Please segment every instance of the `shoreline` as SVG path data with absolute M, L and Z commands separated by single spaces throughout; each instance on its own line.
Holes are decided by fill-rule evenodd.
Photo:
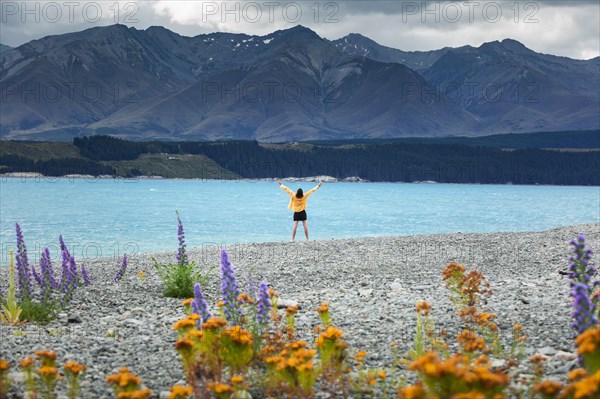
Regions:
M 44 179 L 49 181 L 68 180 L 74 181 L 79 180 L 95 181 L 110 180 L 134 182 L 138 180 L 151 181 L 180 181 L 203 182 L 246 182 L 250 183 L 261 182 L 276 182 L 279 180 L 292 183 L 299 182 L 317 182 L 322 181 L 329 184 L 336 183 L 382 184 L 408 184 L 431 185 L 455 185 L 478 186 L 507 186 L 530 187 L 600 187 L 600 185 L 588 185 L 566 184 L 561 185 L 543 184 L 516 184 L 512 182 L 498 183 L 463 183 L 439 182 L 430 180 L 424 181 L 372 181 L 356 177 L 351 177 L 340 179 L 329 176 L 306 177 L 298 178 L 294 177 L 282 178 L 259 178 L 255 179 L 243 178 L 234 178 L 230 179 L 216 178 L 167 178 L 160 176 L 144 176 L 128 177 L 105 175 L 95 176 L 74 174 L 76 175 L 49 176 L 33 172 L 14 172 L 8 173 L 0 174 L 0 183 L 9 179 L 34 180 L 40 180 Z M 319 180 L 321 177 L 327 179 Z
M 595 222 L 558 226 L 540 230 L 512 231 L 470 232 L 427 233 L 417 234 L 393 235 L 351 237 L 320 239 L 312 239 L 308 241 L 299 236 L 293 243 L 286 239 L 278 241 L 246 242 L 224 243 L 209 242 L 201 246 L 195 246 L 187 248 L 188 253 L 195 254 L 202 254 L 206 252 L 213 252 L 220 249 L 244 251 L 246 249 L 281 247 L 296 247 L 291 251 L 298 251 L 303 249 L 312 250 L 312 244 L 323 246 L 330 244 L 352 245 L 366 243 L 372 243 L 402 240 L 413 242 L 424 242 L 428 240 L 438 242 L 458 236 L 464 239 L 484 239 L 489 236 L 516 234 L 537 234 L 550 233 L 555 231 L 568 229 L 574 231 L 595 229 L 600 234 L 600 222 Z M 144 257 L 153 256 L 170 256 L 176 253 L 177 249 L 162 251 L 151 251 L 139 252 L 132 256 L 140 256 Z M 111 259 L 115 256 L 90 258 L 81 260 L 88 261 L 99 259 Z
M 288 239 L 265 241 L 222 242 L 208 241 L 195 246 L 187 247 L 188 252 L 200 253 L 217 249 L 225 248 L 231 250 L 262 247 L 269 248 L 289 245 L 296 246 L 301 250 L 304 246 L 313 244 L 324 245 L 337 243 L 350 245 L 362 242 L 402 240 L 410 240 L 416 242 L 431 240 L 437 242 L 446 238 L 457 236 L 465 238 L 474 237 L 483 239 L 487 236 L 502 234 L 540 234 L 557 230 L 568 229 L 575 231 L 579 229 L 591 229 L 595 228 L 600 233 L 600 221 L 593 222 L 555 226 L 539 230 L 507 231 L 494 231 L 482 232 L 458 231 L 438 233 L 420 233 L 414 234 L 349 237 L 314 239 L 307 241 L 299 235 L 293 243 Z M 175 241 L 169 247 L 173 249 L 141 251 L 128 254 L 129 257 L 171 256 L 177 252 Z M 76 251 L 72 253 L 78 262 L 88 262 L 114 259 L 120 255 L 106 255 L 87 257 L 78 255 Z M 85 247 L 86 241 L 77 242 L 78 247 Z M 0 285 L 4 277 L 0 275 Z M 0 268 L 8 265 L 1 263 Z M 45 247 L 49 245 L 41 245 Z

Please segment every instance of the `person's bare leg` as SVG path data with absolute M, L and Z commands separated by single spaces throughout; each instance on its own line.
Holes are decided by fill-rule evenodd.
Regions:
M 294 221 L 294 223 L 292 235 L 292 241 L 294 241 L 297 229 L 298 223 L 298 221 Z
M 309 240 L 309 235 L 308 231 L 307 222 L 308 221 L 304 220 L 303 223 L 304 230 L 306 238 L 306 240 Z

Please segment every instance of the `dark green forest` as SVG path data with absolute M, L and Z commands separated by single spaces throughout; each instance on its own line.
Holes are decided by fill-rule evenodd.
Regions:
M 0 173 L 23 172 L 36 172 L 48 176 L 58 177 L 73 174 L 80 174 L 96 176 L 105 175 L 115 175 L 115 169 L 107 165 L 83 158 L 56 158 L 45 160 L 38 160 L 18 155 L 10 154 L 5 155 L 0 155 Z
M 103 175 L 118 175 L 115 162 L 136 160 L 145 154 L 169 154 L 166 160 L 187 154 L 205 156 L 224 169 L 242 178 L 276 178 L 326 175 L 341 179 L 356 177 L 370 181 L 403 182 L 433 181 L 445 183 L 585 185 L 600 185 L 600 151 L 572 150 L 552 150 L 533 148 L 522 148 L 522 144 L 510 149 L 506 138 L 498 136 L 494 139 L 488 139 L 489 146 L 480 145 L 481 140 L 469 144 L 461 143 L 407 140 L 390 142 L 330 143 L 317 144 L 311 143 L 263 144 L 253 141 L 199 142 L 133 142 L 110 136 L 75 137 L 72 144 L 64 143 L 77 157 L 43 159 L 38 153 L 37 158 L 28 156 L 32 149 L 19 152 L 19 142 L 3 142 L 9 150 L 0 150 L 0 172 L 36 172 L 51 176 L 70 174 Z M 562 134 L 553 142 L 537 133 L 535 137 L 525 137 L 525 142 L 544 140 L 551 146 L 560 142 L 572 146 L 573 140 Z M 121 166 L 119 174 L 129 177 L 145 174 L 144 170 L 133 168 L 124 171 Z M 585 139 L 592 142 L 600 137 L 597 131 L 594 136 L 587 131 Z M 43 142 L 37 144 L 43 150 Z M 500 149 L 499 143 L 506 143 Z

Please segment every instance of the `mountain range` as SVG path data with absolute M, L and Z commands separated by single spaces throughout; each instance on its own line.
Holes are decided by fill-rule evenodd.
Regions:
M 252 139 L 268 142 L 407 137 L 478 136 L 499 133 L 600 129 L 600 56 L 588 61 L 537 53 L 510 39 L 486 43 L 478 47 L 467 46 L 419 52 L 407 52 L 383 46 L 357 33 L 332 41 L 320 37 L 310 29 L 300 26 L 262 36 L 222 33 L 185 37 L 161 27 L 138 30 L 120 24 L 34 40 L 15 48 L 0 47 L 0 94 L 2 103 L 0 133 L 3 139 L 65 140 L 82 134 L 111 134 L 136 140 L 197 140 Z

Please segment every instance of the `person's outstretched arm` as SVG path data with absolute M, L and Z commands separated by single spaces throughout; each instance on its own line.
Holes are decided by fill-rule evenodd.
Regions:
M 319 182 L 319 184 L 317 186 L 310 190 L 306 193 L 305 192 L 305 197 L 307 197 L 314 193 L 315 191 L 321 187 L 323 183 L 321 182 Z
M 295 195 L 294 194 L 294 192 L 290 189 L 284 185 L 282 183 L 279 179 L 278 182 L 279 186 L 291 196 Z

